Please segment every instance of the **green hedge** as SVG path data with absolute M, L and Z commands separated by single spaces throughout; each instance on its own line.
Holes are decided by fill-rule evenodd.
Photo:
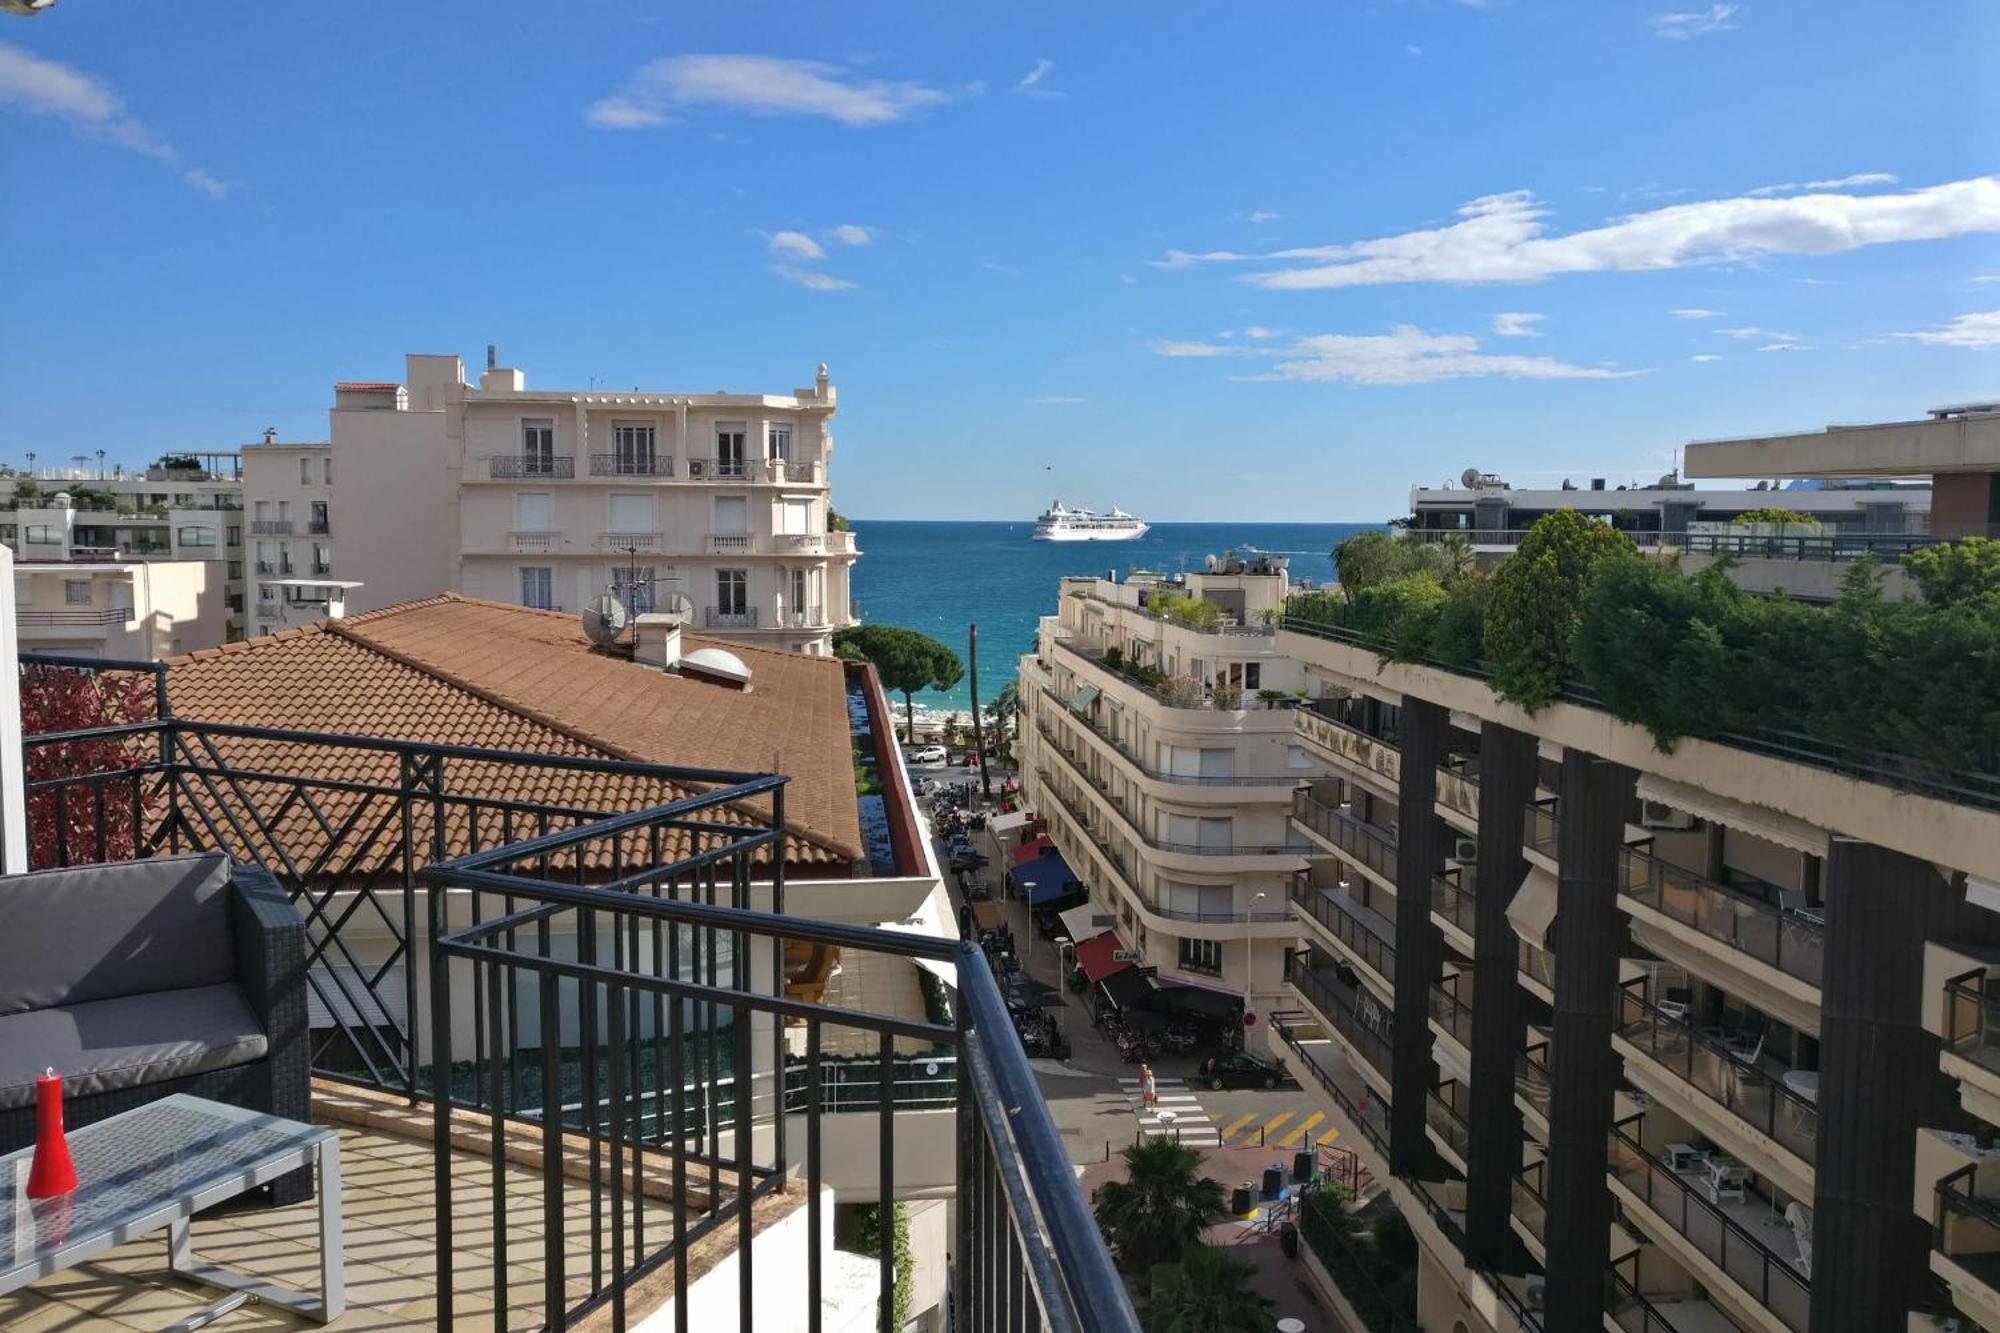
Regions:
M 1682 737 L 1761 731 L 1794 733 L 1846 753 L 1896 756 L 1949 772 L 2000 772 L 2000 543 L 1977 538 L 1934 546 L 1905 558 L 1923 600 L 1886 601 L 1881 592 L 1882 568 L 1870 559 L 1854 565 L 1835 604 L 1819 606 L 1745 592 L 1730 581 L 1722 560 L 1693 576 L 1639 554 L 1624 535 L 1570 510 L 1542 518 L 1492 576 L 1395 572 L 1357 588 L 1293 597 L 1287 614 L 1360 634 L 1387 659 L 1421 661 L 1490 677 L 1499 695 L 1534 711 L 1580 685 L 1617 717 L 1646 727 L 1663 750 Z
M 1345 1190 L 1324 1186 L 1301 1201 L 1299 1225 L 1301 1236 L 1320 1260 L 1366 1327 L 1365 1333 L 1421 1333 L 1417 1318 L 1417 1264 L 1414 1239 L 1400 1214 L 1384 1213 L 1370 1230 L 1363 1231 L 1346 1206 L 1348 1196 Z

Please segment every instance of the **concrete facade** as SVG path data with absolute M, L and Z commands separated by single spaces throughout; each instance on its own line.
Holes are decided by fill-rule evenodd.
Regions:
M 21 651 L 131 661 L 153 660 L 221 645 L 227 636 L 226 608 L 213 583 L 216 562 L 194 560 L 133 563 L 19 563 L 15 564 L 16 620 Z

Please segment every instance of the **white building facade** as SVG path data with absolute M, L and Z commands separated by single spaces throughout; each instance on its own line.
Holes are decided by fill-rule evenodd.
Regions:
M 224 601 L 211 584 L 219 572 L 215 562 L 200 560 L 143 562 L 97 561 L 66 563 L 17 562 L 14 567 L 16 618 L 20 651 L 124 661 L 146 661 L 219 646 L 228 635 Z
M 344 524 L 340 575 L 361 585 L 350 606 L 361 611 L 450 590 L 490 600 L 572 612 L 614 590 L 634 613 L 675 611 L 702 632 L 805 653 L 830 654 L 832 632 L 854 622 L 848 597 L 853 537 L 830 508 L 829 475 L 836 394 L 823 365 L 814 385 L 782 395 L 531 390 L 522 371 L 489 365 L 476 387 L 466 382 L 459 357 L 411 355 L 403 382 L 338 382 L 332 412 L 333 504 Z

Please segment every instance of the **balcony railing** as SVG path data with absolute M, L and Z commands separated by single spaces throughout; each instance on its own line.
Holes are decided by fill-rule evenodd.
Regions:
M 1934 1191 L 1933 1244 L 1937 1251 L 1973 1274 L 1988 1286 L 2000 1288 L 2000 1200 L 1981 1197 L 1973 1192 L 1976 1164 L 1970 1164 L 1940 1179 Z
M 1811 1303 L 1810 1279 L 1722 1209 L 1697 1193 L 1687 1182 L 1622 1129 L 1613 1128 L 1609 1142 L 1609 1168 L 1613 1177 L 1640 1199 L 1652 1213 L 1730 1277 L 1756 1304 L 1768 1309 L 1796 1333 L 1806 1333 Z
M 1513 1215 L 1531 1235 L 1545 1244 L 1548 1213 L 1548 1206 L 1545 1194 L 1545 1162 L 1537 1162 L 1523 1168 L 1511 1183 Z
M 1623 1333 L 1692 1333 L 1715 1328 L 1715 1319 L 1698 1314 L 1691 1315 L 1685 1324 L 1676 1322 L 1636 1289 L 1623 1274 L 1614 1269 L 1607 1276 L 1606 1317 Z
M 1432 911 L 1469 936 L 1475 932 L 1476 900 L 1474 894 L 1464 883 L 1466 872 L 1462 867 L 1452 866 L 1432 877 Z
M 1516 1059 L 1516 1093 L 1546 1121 L 1548 1117 L 1552 1083 L 1549 1040 L 1541 1032 L 1531 1032 L 1527 1046 Z
M 575 476 L 575 458 L 571 456 L 510 455 L 490 457 L 489 462 L 489 477 L 493 479 L 569 479 Z
M 309 521 L 307 529 L 309 535 L 330 535 L 330 520 L 321 519 Z
M 737 533 L 733 534 L 712 534 L 709 539 L 709 548 L 712 552 L 720 554 L 740 554 L 750 552 L 752 539 L 748 534 Z
M 1660 1067 L 1696 1089 L 1759 1132 L 1778 1142 L 1809 1165 L 1816 1159 L 1817 1105 L 1735 1050 L 1722 1039 L 1658 1010 L 1638 992 L 1646 981 L 1642 976 L 1622 986 L 1619 993 L 1618 1034 Z
M 1553 952 L 1547 948 L 1532 943 L 1525 938 L 1517 936 L 1518 968 L 1523 977 L 1536 982 L 1552 993 L 1555 985 L 1555 958 Z
M 689 458 L 688 463 L 688 475 L 693 480 L 736 480 L 748 478 L 750 470 L 747 461 L 739 458 Z
M 1764 902 L 1666 862 L 1639 848 L 1625 849 L 1620 890 L 1630 898 L 1815 987 L 1821 985 L 1825 929 L 1820 921 Z
M 1363 866 L 1394 884 L 1396 877 L 1396 841 L 1392 835 L 1353 816 L 1347 809 L 1320 800 L 1306 790 L 1300 790 L 1294 797 L 1293 817 L 1307 828 L 1317 833 Z
M 1864 532 L 1844 534 L 1836 531 L 1794 536 L 1764 535 L 1741 535 L 1734 533 L 1679 533 L 1675 539 L 1688 553 L 1746 559 L 1775 559 L 1799 561 L 1852 562 L 1873 556 L 1893 564 L 1901 555 L 1951 539 L 1928 533 L 1892 533 Z
M 723 608 L 711 606 L 705 609 L 704 623 L 706 627 L 728 629 L 755 629 L 758 625 L 758 611 L 757 607 Z
M 1468 1096 L 1465 1086 L 1455 1080 L 1448 1080 L 1426 1093 L 1426 1123 L 1443 1144 L 1463 1162 L 1468 1159 L 1470 1134 L 1466 1111 Z
M 1204 775 L 1176 774 L 1155 769 L 1145 764 L 1126 742 L 1114 736 L 1111 732 L 1071 706 L 1071 701 L 1049 686 L 1043 684 L 1040 688 L 1044 697 L 1055 703 L 1065 716 L 1102 739 L 1140 773 L 1155 780 L 1175 784 L 1209 786 L 1274 786 L 1297 787 L 1305 779 L 1295 775 L 1274 776 Z
M 2000 977 L 1990 977 L 1981 969 L 1949 979 L 1945 985 L 1942 1016 L 1944 1041 L 1946 1049 L 1995 1073 L 2000 1073 L 2000 992 Z
M 781 479 L 786 482 L 810 484 L 817 480 L 818 472 L 817 465 L 809 461 L 797 461 L 774 459 L 770 464 L 775 479 Z
M 493 1318 L 461 1307 L 455 1275 L 490 1266 L 497 1290 L 519 1289 L 518 1265 L 541 1272 L 540 1325 L 628 1327 L 668 1290 L 686 1312 L 697 1244 L 734 1239 L 739 1327 L 772 1321 L 773 1283 L 752 1281 L 752 1265 L 780 1268 L 810 1311 L 832 1296 L 821 1241 L 827 1234 L 825 1114 L 873 1110 L 880 1120 L 880 1198 L 894 1199 L 910 1150 L 897 1142 L 924 1115 L 955 1115 L 957 1226 L 949 1285 L 954 1327 L 1139 1330 L 984 957 L 963 942 L 785 915 L 783 777 L 195 722 L 164 715 L 164 674 L 152 669 L 163 714 L 124 725 L 26 737 L 30 839 L 37 869 L 210 849 L 265 868 L 285 886 L 306 925 L 306 984 L 332 1026 L 311 1029 L 315 1073 L 430 1101 L 436 1123 L 436 1323 Z M 942 964 L 954 972 L 955 1024 L 807 1003 L 783 992 L 788 943 Z M 624 809 L 599 809 L 476 793 L 576 791 L 578 774 L 598 774 Z M 803 1253 L 759 1225 L 775 1196 L 802 1185 Z M 543 1153 L 537 1199 L 524 1198 L 509 1155 L 537 1150 L 552 1115 L 565 1133 L 562 1153 Z M 894 1301 L 894 1228 L 884 1226 L 877 1259 L 883 1309 Z M 931 1047 L 950 1096 L 898 1049 L 898 1039 Z M 833 1034 L 861 1034 L 874 1070 L 832 1054 Z M 114 670 L 110 664 L 30 659 L 29 669 Z M 589 1227 L 540 1224 L 587 1206 Z M 467 1125 L 487 1134 L 484 1145 L 450 1147 Z M 469 1151 L 490 1158 L 491 1171 L 453 1167 Z
M 608 531 L 600 534 L 599 544 L 602 549 L 616 552 L 657 551 L 660 547 L 660 534 L 656 532 L 618 531 Z
M 1473 1026 L 1471 1006 L 1446 986 L 1444 980 L 1432 983 L 1429 994 L 1429 1015 L 1463 1048 L 1470 1052 Z M 1469 973 L 1457 974 L 1469 978 Z
M 24 627 L 83 627 L 133 623 L 136 619 L 136 610 L 130 607 L 108 607 L 53 610 L 20 610 L 16 612 L 16 623 Z
M 675 473 L 674 459 L 670 456 L 646 453 L 636 454 L 612 454 L 590 454 L 588 471 L 594 476 L 674 477 Z
M 509 543 L 512 550 L 524 552 L 546 552 L 560 549 L 562 539 L 560 532 L 544 531 L 517 531 L 509 534 Z
M 1556 798 L 1549 797 L 1526 803 L 1523 841 L 1525 847 L 1552 859 L 1557 857 L 1557 835 L 1558 823 Z
M 1385 1078 L 1390 1074 L 1393 1033 L 1392 1014 L 1363 991 L 1342 981 L 1325 956 L 1311 951 L 1291 954 L 1289 980 L 1316 1012 L 1347 1040 L 1358 1053 Z
M 250 529 L 253 534 L 262 535 L 288 535 L 294 532 L 294 521 L 288 519 L 268 520 L 251 520 Z
M 1386 938 L 1360 914 L 1367 911 L 1342 892 L 1294 883 L 1291 892 L 1292 900 L 1379 975 L 1393 985 L 1395 974 L 1395 952 L 1391 938 Z
M 1304 1015 L 1275 1014 L 1270 1018 L 1274 1028 L 1311 1074 L 1315 1083 L 1328 1094 L 1378 1152 L 1387 1155 L 1389 1148 L 1389 1103 L 1363 1082 L 1358 1097 L 1342 1087 L 1305 1047 L 1296 1030 L 1297 1023 Z

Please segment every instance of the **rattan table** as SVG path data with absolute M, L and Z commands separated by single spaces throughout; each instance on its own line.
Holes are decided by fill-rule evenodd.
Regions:
M 76 1192 L 33 1201 L 26 1194 L 33 1148 L 0 1157 L 0 1294 L 7 1293 L 136 1239 L 165 1229 L 170 1269 L 177 1275 L 230 1293 L 168 1328 L 173 1331 L 198 1329 L 250 1301 L 273 1305 L 323 1324 L 337 1318 L 344 1308 L 339 1149 L 335 1131 L 182 1094 L 162 1099 L 73 1131 L 68 1136 L 79 1180 Z M 307 1294 L 203 1262 L 192 1253 L 189 1226 L 193 1214 L 304 1167 L 316 1168 L 320 1234 L 320 1291 Z

